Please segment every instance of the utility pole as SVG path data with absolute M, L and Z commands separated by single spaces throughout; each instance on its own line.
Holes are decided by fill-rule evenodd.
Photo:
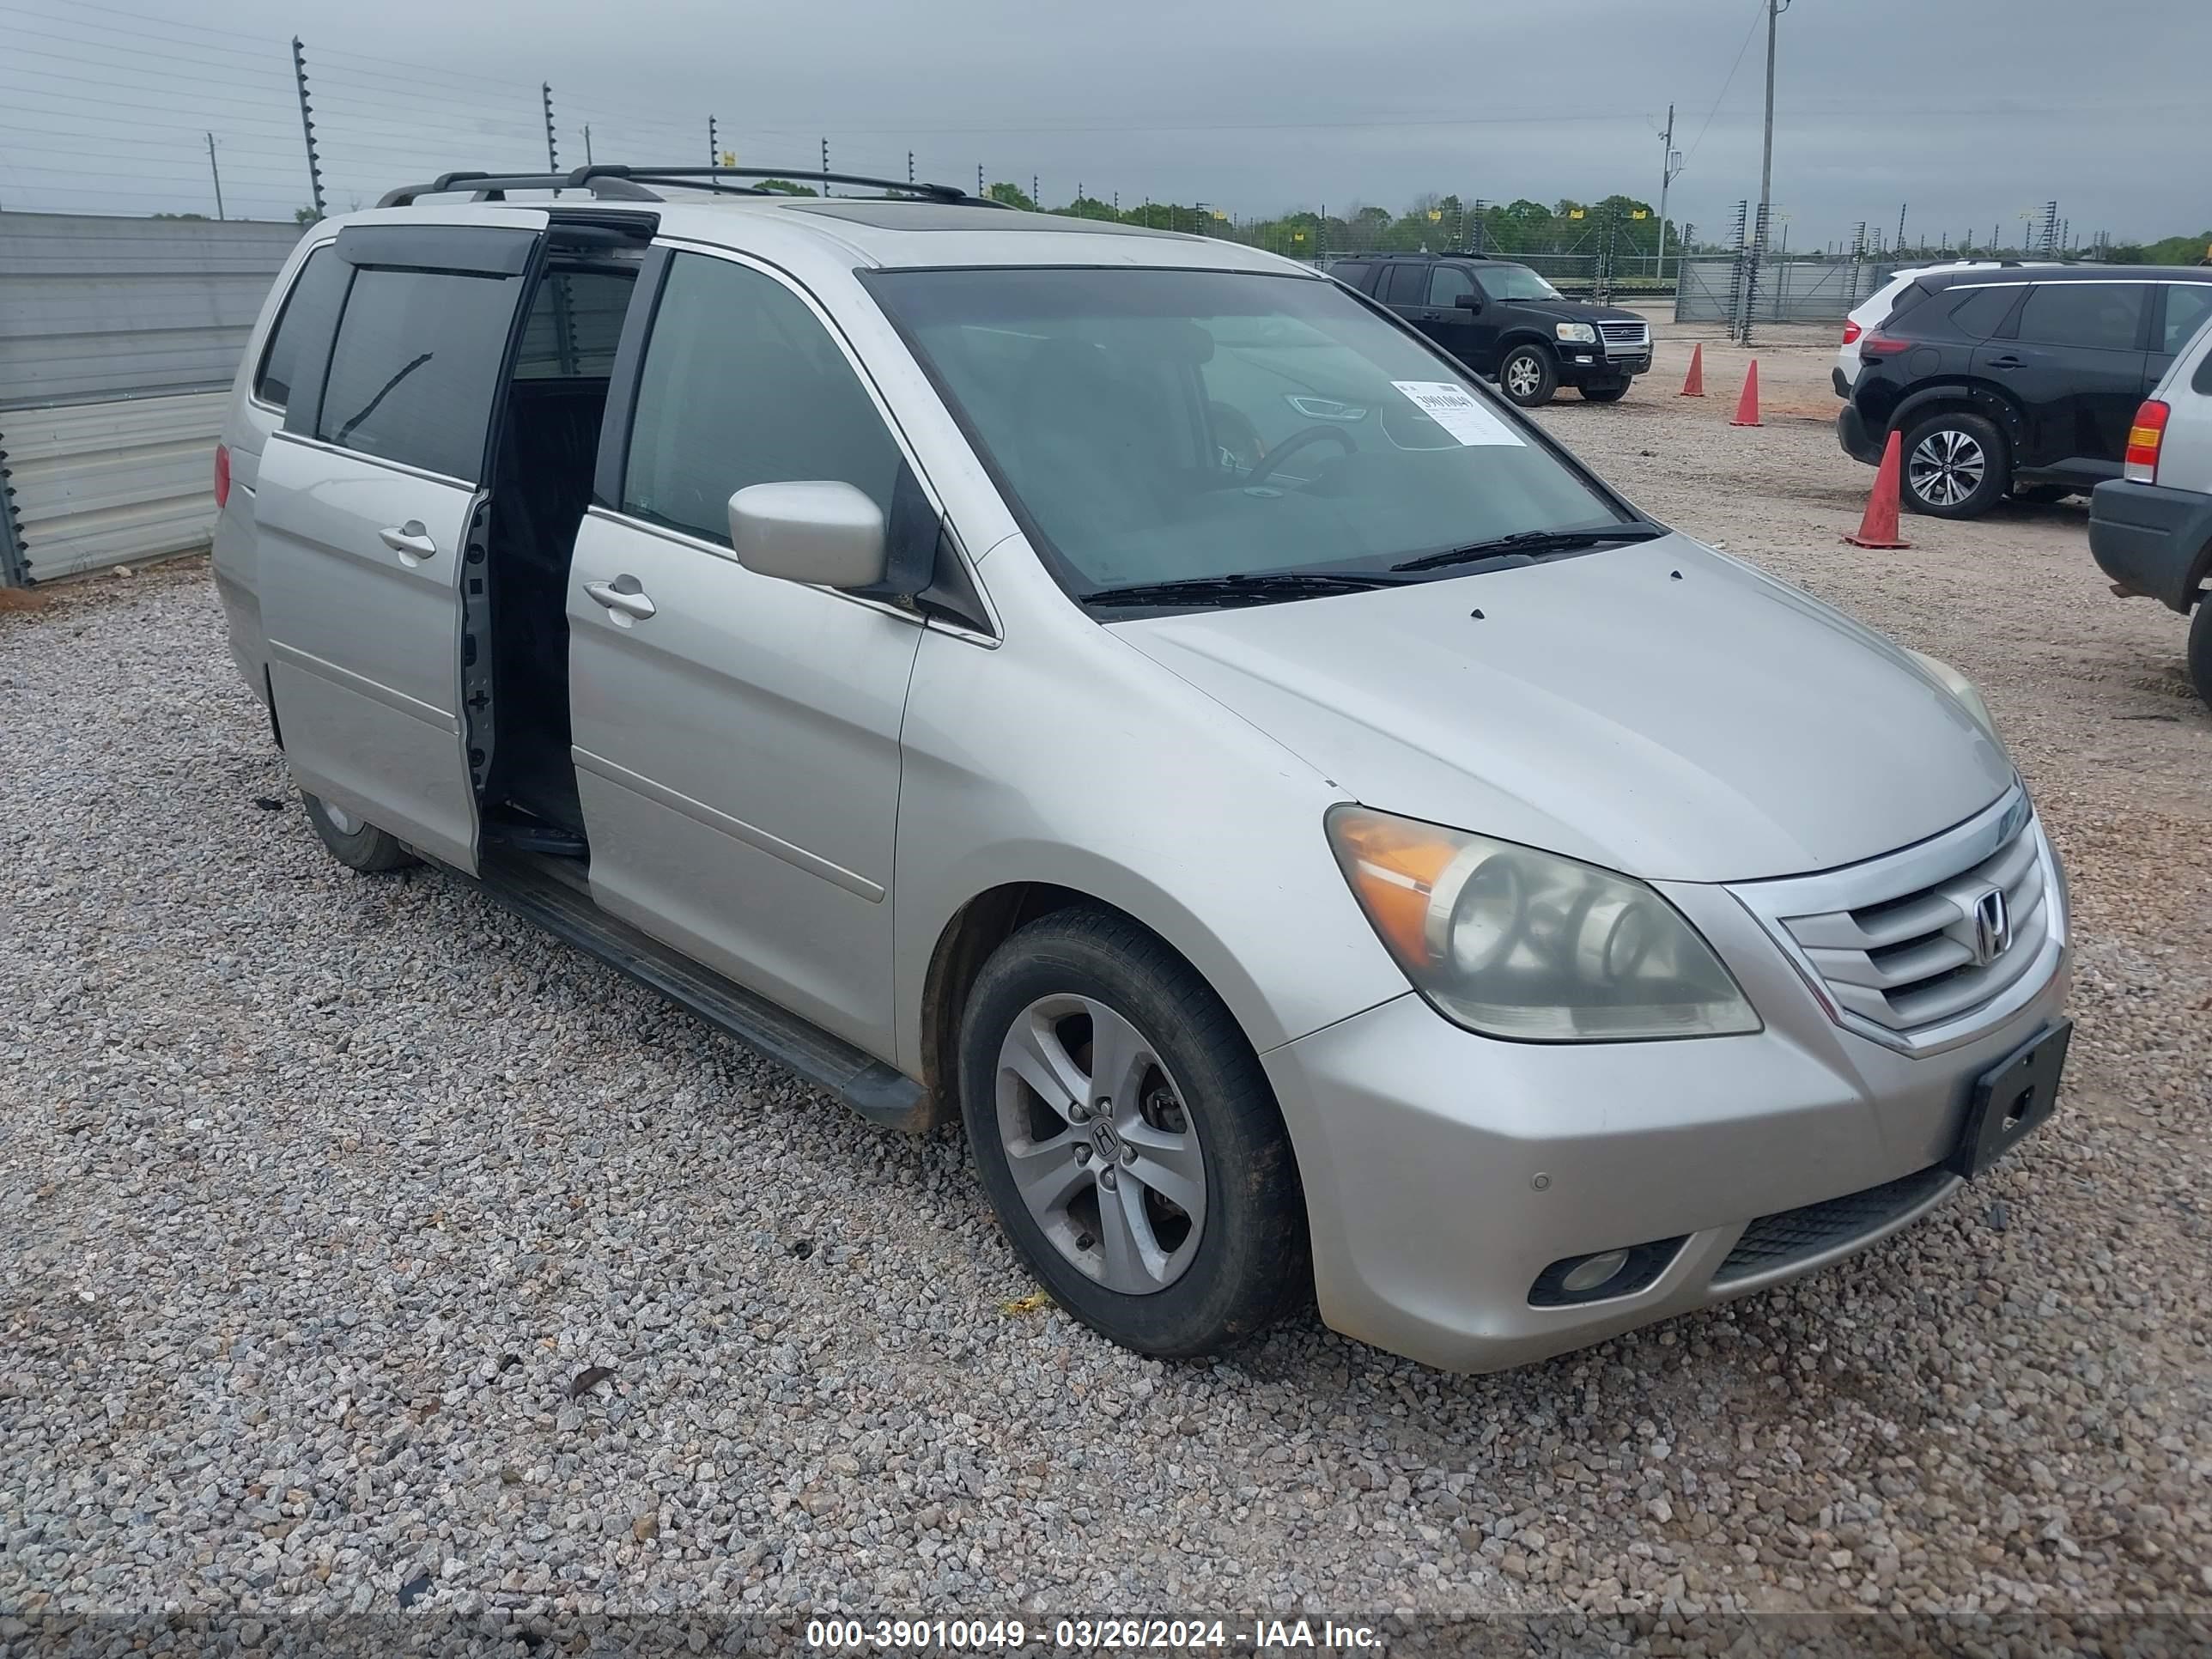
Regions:
M 550 82 L 541 82 L 541 96 L 549 161 L 549 171 L 555 173 L 559 172 L 553 114 L 550 100 Z
M 830 168 L 829 153 L 826 136 L 821 141 L 822 195 L 826 198 L 830 195 L 829 175 Z
M 219 170 L 216 161 L 215 137 L 211 131 L 205 133 L 207 148 L 214 187 L 218 222 L 226 218 L 221 185 Z
M 1667 241 L 1667 202 L 1671 180 L 1680 170 L 1681 156 L 1673 147 L 1672 136 L 1674 121 L 1674 106 L 1669 103 L 1667 126 L 1662 139 L 1662 187 L 1659 204 L 1659 241 L 1654 280 L 1662 279 Z
M 907 164 L 908 181 L 911 185 L 915 181 L 915 153 L 910 149 L 907 153 Z
M 979 199 L 986 198 L 986 188 L 984 179 L 984 168 L 982 164 L 979 163 L 976 169 L 977 186 L 976 194 Z
M 1041 189 L 1037 174 L 1033 173 L 1030 198 L 1034 208 L 1041 209 Z
M 590 125 L 586 122 L 581 130 L 586 154 L 586 163 L 587 167 L 593 163 Z
M 1787 9 L 1790 0 L 1767 0 L 1768 24 L 1766 57 L 1765 117 L 1762 155 L 1761 186 L 1757 225 L 1759 244 L 1757 253 L 1763 258 L 1770 219 L 1771 161 L 1773 139 L 1777 24 L 1780 13 Z
M 296 34 L 290 41 L 296 88 L 310 177 L 313 209 L 318 219 L 325 216 L 325 204 L 317 150 L 301 40 Z
M 708 118 L 707 127 L 709 143 L 709 168 L 720 167 L 720 154 L 716 117 L 710 113 Z

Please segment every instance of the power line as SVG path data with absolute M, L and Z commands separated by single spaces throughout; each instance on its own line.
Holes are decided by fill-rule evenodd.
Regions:
M 1729 89 L 1760 20 L 1765 14 L 1767 0 L 1759 0 L 1751 23 L 1747 29 L 1734 59 L 1705 121 L 1685 157 L 1685 165 L 1695 153 Z

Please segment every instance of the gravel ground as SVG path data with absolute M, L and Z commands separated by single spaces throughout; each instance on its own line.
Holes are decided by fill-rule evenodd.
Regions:
M 1652 379 L 1611 409 L 1564 399 L 1542 418 L 1649 508 L 1957 664 L 1983 684 L 2071 866 L 2081 945 L 2071 1093 L 2054 1126 L 1960 1202 L 1837 1271 L 1508 1376 L 1450 1378 L 1345 1342 L 1307 1319 L 1210 1368 L 1137 1359 L 1032 1303 L 952 1139 L 883 1135 L 612 974 L 434 876 L 358 879 L 323 855 L 228 659 L 204 562 L 80 586 L 0 623 L 0 683 L 9 709 L 0 799 L 8 948 L 0 959 L 0 1611 L 211 1608 L 231 1616 L 422 1611 L 1189 1609 L 2129 1611 L 2212 1609 L 2212 1273 L 2205 1143 L 2212 1071 L 2212 723 L 2183 684 L 2179 618 L 2103 590 L 2075 505 L 1959 526 L 1911 520 L 1909 552 L 1843 548 L 1871 475 L 1836 450 L 1821 351 L 1764 352 L 1770 425 L 1729 428 L 1741 356 L 1709 343 L 1705 403 L 1674 398 L 1688 347 L 1668 341 Z

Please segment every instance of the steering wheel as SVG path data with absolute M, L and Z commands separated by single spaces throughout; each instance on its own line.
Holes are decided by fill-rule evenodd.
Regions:
M 1357 453 L 1358 444 L 1340 425 L 1318 423 L 1302 428 L 1273 449 L 1258 463 L 1243 485 L 1248 489 L 1264 483 L 1288 457 L 1316 442 L 1330 439 L 1338 443 L 1347 455 Z

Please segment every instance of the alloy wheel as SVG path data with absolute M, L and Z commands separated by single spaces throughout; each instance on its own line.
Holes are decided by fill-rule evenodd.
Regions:
M 1096 999 L 1062 994 L 1035 1000 L 1012 1022 L 1001 1044 L 996 1075 L 997 1124 L 1010 1173 L 1033 1219 L 1064 1259 L 1109 1289 L 1128 1296 L 1164 1291 L 1186 1272 L 1197 1253 L 1206 1218 L 1206 1173 L 1204 1153 L 1179 1086 L 1152 1046 L 1130 1021 Z
M 1916 497 L 1933 507 L 1955 507 L 1972 495 L 1981 486 L 1988 468 L 1988 458 L 1981 445 L 1970 433 L 1951 428 L 1939 428 L 1926 434 L 1913 449 L 1907 468 L 1908 483 Z
M 1517 398 L 1533 395 L 1541 384 L 1541 375 L 1539 365 L 1529 356 L 1523 355 L 1514 358 L 1506 367 L 1506 386 L 1509 392 Z

